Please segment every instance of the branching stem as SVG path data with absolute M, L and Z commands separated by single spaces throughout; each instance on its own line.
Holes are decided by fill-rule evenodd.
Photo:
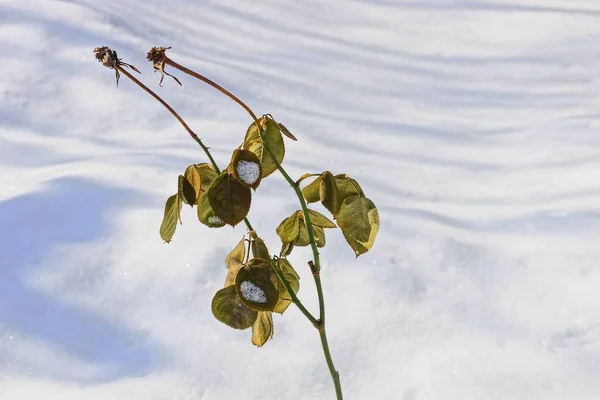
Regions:
M 260 135 L 263 140 L 263 144 L 275 165 L 284 178 L 293 189 L 297 196 L 304 215 L 306 225 L 313 255 L 314 262 L 311 266 L 318 296 L 319 302 L 319 318 L 317 321 L 308 311 L 297 298 L 289 283 L 278 268 L 272 264 L 279 278 L 283 283 L 296 305 L 317 329 L 319 333 L 324 354 L 328 366 L 334 383 L 337 399 L 342 400 L 343 398 L 339 374 L 334 365 L 331 355 L 326 334 L 325 321 L 325 305 L 323 292 L 320 277 L 320 258 L 315 238 L 313 226 L 308 211 L 307 205 L 299 186 L 289 175 L 277 160 L 268 145 L 264 139 L 264 133 L 256 115 L 243 101 L 221 86 L 209 79 L 175 62 L 164 54 L 163 61 L 167 64 L 200 80 L 218 90 L 238 104 L 250 115 L 258 127 Z

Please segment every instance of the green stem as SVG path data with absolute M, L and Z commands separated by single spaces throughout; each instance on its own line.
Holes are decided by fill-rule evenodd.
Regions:
M 323 293 L 319 270 L 318 272 L 315 268 L 313 264 L 309 263 L 312 271 L 318 293 L 320 310 L 320 322 L 319 333 L 325 358 L 334 384 L 337 399 L 342 399 L 343 397 L 339 373 L 335 368 L 329 347 L 325 327 L 325 313 Z
M 305 307 L 299 299 L 290 284 L 287 280 L 284 275 L 281 271 L 276 263 L 271 259 L 269 261 L 273 270 L 284 285 L 293 302 L 300 310 L 311 323 L 314 327 L 318 328 L 320 321 L 315 318 Z
M 167 109 L 180 123 L 188 133 L 201 147 L 210 161 L 216 173 L 220 174 L 220 170 L 208 148 L 204 144 L 202 141 L 185 122 L 181 116 L 165 101 L 153 91 L 141 82 L 134 76 L 126 70 L 118 65 L 115 67 L 127 77 L 149 94 Z M 244 217 L 244 221 L 249 231 L 254 230 L 248 219 Z
M 217 174 L 220 174 L 220 170 L 208 148 L 204 144 L 201 139 L 197 136 L 185 122 L 181 116 L 165 101 L 153 91 L 141 82 L 126 70 L 117 65 L 116 68 L 122 73 L 164 106 L 180 123 L 194 140 L 200 145 L 209 159 L 213 167 Z M 316 320 L 308 311 L 297 297 L 286 278 L 280 273 L 278 276 L 292 297 L 293 301 L 314 325 Z M 254 231 L 253 227 L 248 219 L 244 217 L 244 221 L 249 231 Z
M 243 108 L 253 119 L 256 124 L 264 146 L 269 154 L 276 167 L 295 192 L 301 206 L 304 216 L 313 255 L 314 264 L 312 264 L 313 274 L 318 295 L 320 315 L 319 320 L 316 320 L 297 298 L 291 287 L 283 275 L 274 264 L 272 261 L 271 264 L 277 275 L 284 285 L 292 298 L 294 302 L 312 324 L 318 329 L 324 354 L 335 386 L 337 400 L 343 400 L 342 392 L 340 383 L 339 374 L 336 370 L 332 359 L 328 344 L 325 327 L 325 306 L 323 293 L 319 275 L 320 269 L 320 258 L 315 238 L 313 226 L 308 212 L 308 208 L 299 186 L 289 175 L 277 160 L 264 139 L 264 133 L 256 115 L 244 102 L 230 92 L 211 80 L 177 63 L 170 59 L 165 55 L 162 60 L 167 64 L 204 82 L 223 93 Z

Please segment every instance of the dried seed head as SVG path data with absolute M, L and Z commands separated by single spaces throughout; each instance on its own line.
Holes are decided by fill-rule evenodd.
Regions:
M 171 77 L 181 86 L 181 82 L 174 76 L 170 74 L 165 71 L 165 62 L 166 56 L 165 54 L 166 50 L 172 47 L 153 47 L 148 51 L 147 56 L 147 60 L 151 62 L 155 71 L 161 72 L 161 78 L 159 84 L 161 87 L 165 74 Z
M 166 50 L 172 48 L 170 47 L 153 47 L 148 51 L 147 56 L 147 60 L 150 61 L 158 70 L 157 66 L 164 64 L 164 59 Z
M 130 64 L 124 62 L 119 59 L 117 55 L 117 52 L 113 50 L 106 46 L 94 48 L 94 52 L 97 60 L 102 63 L 106 67 L 115 70 L 116 81 L 117 87 L 119 81 L 120 75 L 118 67 L 125 67 L 130 68 L 136 72 L 141 73 L 136 67 Z
M 94 52 L 97 59 L 100 62 L 106 67 L 114 69 L 118 62 L 117 53 L 113 50 L 106 46 L 94 48 Z

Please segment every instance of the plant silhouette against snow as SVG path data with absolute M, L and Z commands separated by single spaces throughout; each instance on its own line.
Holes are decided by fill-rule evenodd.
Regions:
M 217 291 L 212 301 L 212 311 L 217 320 L 235 329 L 251 329 L 251 342 L 260 348 L 273 337 L 274 330 L 272 312 L 283 314 L 293 302 L 319 333 L 325 358 L 333 380 L 337 399 L 343 399 L 339 375 L 334 366 L 326 334 L 324 297 L 320 277 L 321 265 L 318 249 L 325 246 L 325 229 L 339 228 L 357 257 L 366 252 L 372 247 L 379 228 L 379 217 L 375 205 L 366 197 L 357 181 L 344 174 L 334 175 L 330 172 L 308 173 L 294 181 L 281 165 L 285 154 L 284 136 L 294 141 L 296 137 L 282 124 L 278 122 L 269 114 L 258 117 L 244 102 L 216 83 L 170 59 L 165 52 L 168 48 L 154 47 L 147 53 L 147 58 L 161 75 L 160 86 L 165 75 L 170 76 L 181 86 L 179 79 L 165 71 L 166 66 L 173 67 L 215 88 L 241 106 L 253 118 L 241 144 L 233 151 L 229 165 L 221 171 L 208 148 L 170 105 L 131 74 L 125 68 L 139 72 L 135 67 L 120 60 L 116 52 L 105 46 L 94 49 L 96 57 L 105 66 L 116 71 L 117 84 L 120 72 L 161 103 L 179 122 L 193 139 L 200 145 L 210 162 L 190 165 L 178 176 L 176 193 L 169 197 L 166 202 L 159 236 L 166 242 L 170 242 L 181 220 L 180 212 L 184 203 L 196 208 L 199 221 L 210 228 L 219 228 L 227 225 L 234 226 L 243 221 L 247 229 L 246 234 L 225 258 L 227 270 L 223 289 Z M 282 221 L 275 230 L 282 242 L 280 254 L 272 254 L 247 219 L 253 191 L 257 190 L 261 181 L 278 170 L 294 191 L 301 207 Z M 308 311 L 298 297 L 299 276 L 287 258 L 296 246 L 311 246 L 313 259 L 308 262 L 317 290 L 319 306 L 318 318 Z M 337 224 L 321 213 L 308 208 L 307 204 L 320 202 L 332 215 Z M 300 184 L 311 177 L 315 179 L 301 190 Z

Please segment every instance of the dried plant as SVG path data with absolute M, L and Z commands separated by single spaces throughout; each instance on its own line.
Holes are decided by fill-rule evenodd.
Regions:
M 241 106 L 253 118 L 241 144 L 234 149 L 228 167 L 220 170 L 209 150 L 179 115 L 161 98 L 127 71 L 123 67 L 139 70 L 117 58 L 117 53 L 105 46 L 95 49 L 96 57 L 103 65 L 116 71 L 117 81 L 121 72 L 167 108 L 205 152 L 210 162 L 190 165 L 178 176 L 176 192 L 167 199 L 162 223 L 159 230 L 161 238 L 166 242 L 171 241 L 181 220 L 180 212 L 184 203 L 196 208 L 199 221 L 210 228 L 220 228 L 227 225 L 234 226 L 243 221 L 247 229 L 246 234 L 224 259 L 227 270 L 223 288 L 216 293 L 212 301 L 212 312 L 218 320 L 235 329 L 251 329 L 251 342 L 260 348 L 273 337 L 274 328 L 272 312 L 283 314 L 292 302 L 318 331 L 326 361 L 333 380 L 337 399 L 343 399 L 339 375 L 334 366 L 327 339 L 325 320 L 325 304 L 320 275 L 321 267 L 319 249 L 326 246 L 325 229 L 339 228 L 357 257 L 371 249 L 379 228 L 379 216 L 374 203 L 366 197 L 357 181 L 344 174 L 333 174 L 328 171 L 304 174 L 295 182 L 282 166 L 285 154 L 284 136 L 295 141 L 296 137 L 282 124 L 275 121 L 272 115 L 266 114 L 259 118 L 244 102 L 213 81 L 171 60 L 166 54 L 167 47 L 153 47 L 146 56 L 155 70 L 161 72 L 160 86 L 165 75 L 171 76 L 181 86 L 179 79 L 165 71 L 166 65 L 177 69 L 215 88 Z M 251 205 L 252 192 L 258 189 L 261 182 L 275 171 L 279 172 L 295 192 L 300 208 L 282 221 L 275 229 L 282 243 L 278 254 L 271 253 L 247 218 Z M 297 246 L 310 246 L 314 258 L 308 262 L 316 286 L 319 305 L 318 319 L 306 308 L 297 296 L 300 287 L 299 276 L 287 258 Z M 315 210 L 308 208 L 307 204 L 321 202 L 337 223 Z M 315 178 L 302 189 L 300 185 L 309 178 Z

